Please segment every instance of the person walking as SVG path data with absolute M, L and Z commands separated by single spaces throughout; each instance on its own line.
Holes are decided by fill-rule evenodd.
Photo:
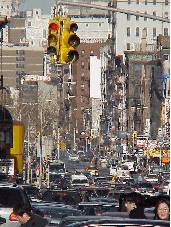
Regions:
M 146 219 L 146 217 L 144 213 L 143 203 L 142 198 L 140 194 L 139 195 L 135 193 L 131 193 L 126 197 L 125 206 L 129 215 L 129 218 L 134 219 Z
M 33 227 L 31 226 L 38 227 L 44 227 L 48 225 L 48 221 L 40 216 L 33 213 L 29 206 L 27 204 L 19 203 L 15 205 L 14 205 L 13 209 L 13 213 L 17 216 L 17 220 L 19 221 L 21 227 Z
M 155 213 L 154 220 L 162 220 L 169 221 L 170 219 L 170 200 L 166 198 L 165 198 L 158 200 L 156 204 L 156 206 L 154 212 Z

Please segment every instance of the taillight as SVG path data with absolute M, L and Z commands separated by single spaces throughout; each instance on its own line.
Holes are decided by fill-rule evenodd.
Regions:
M 134 190 L 134 188 L 129 188 L 132 190 Z
M 45 219 L 46 217 L 50 217 L 46 214 L 44 214 Z
M 96 215 L 97 216 L 99 216 L 103 213 L 100 212 L 99 211 Z
M 9 218 L 10 221 L 18 221 L 17 215 L 13 213 L 12 212 Z

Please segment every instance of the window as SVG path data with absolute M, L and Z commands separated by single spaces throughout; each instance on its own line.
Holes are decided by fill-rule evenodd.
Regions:
M 156 11 L 153 11 L 153 16 L 156 16 Z M 153 21 L 156 21 L 154 18 Z
M 147 17 L 144 17 L 144 21 L 147 21 Z M 143 13 L 147 15 L 147 11 L 146 11 Z
M 165 5 L 168 5 L 168 0 L 165 0 Z
M 139 37 L 139 27 L 136 27 L 136 37 Z
M 131 0 L 128 0 L 128 4 L 131 4 Z
M 1 9 L 3 9 L 3 5 L 1 5 Z
M 164 28 L 164 36 L 168 36 L 168 28 Z
M 138 65 L 134 65 L 134 78 L 136 79 L 140 79 L 140 66 Z
M 25 60 L 25 58 L 23 57 L 16 57 L 16 61 L 21 62 L 21 61 L 24 62 Z
M 136 21 L 139 21 L 139 16 L 136 16 Z M 139 13 L 138 10 L 137 13 Z
M 81 102 L 84 102 L 84 96 L 81 95 Z
M 130 20 L 131 15 L 129 14 L 127 14 L 127 21 L 131 21 Z
M 81 63 L 81 68 L 84 69 L 85 63 L 83 60 Z
M 153 0 L 153 5 L 156 5 L 156 0 Z
M 31 25 L 31 22 L 28 22 L 28 27 L 32 26 Z
M 101 25 L 103 24 L 99 23 L 99 27 L 103 26 Z
M 145 5 L 147 5 L 147 0 L 145 0 Z
M 81 52 L 81 56 L 84 57 L 84 55 L 85 51 L 83 49 Z
M 89 27 L 89 24 L 86 24 L 86 27 Z
M 94 51 L 92 50 L 90 50 L 90 54 L 94 54 Z
M 130 43 L 127 43 L 127 50 L 130 50 Z
M 164 17 L 168 19 L 168 14 L 169 16 L 168 12 L 164 12 Z
M 84 71 L 81 75 L 83 78 L 85 74 L 84 75 Z
M 37 10 L 36 12 L 37 16 L 39 14 Z
M 153 27 L 153 37 L 156 37 L 156 29 L 157 28 Z
M 9 5 L 7 5 L 7 9 L 9 9 Z
M 16 68 L 20 69 L 24 69 L 26 67 L 24 65 L 16 64 Z
M 84 88 L 84 84 L 81 84 L 81 89 L 83 92 Z
M 25 34 L 25 30 L 21 30 L 21 34 Z
M 130 37 L 130 27 L 127 27 L 127 37 Z
M 147 37 L 147 27 L 146 27 L 142 30 L 146 31 L 143 33 L 145 33 L 145 37 Z
M 139 0 L 136 0 L 136 4 L 139 5 Z
M 141 87 L 138 85 L 137 84 L 134 88 L 134 96 L 137 98 L 139 98 L 141 93 Z

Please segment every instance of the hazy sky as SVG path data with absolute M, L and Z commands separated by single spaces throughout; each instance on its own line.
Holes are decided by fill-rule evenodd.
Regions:
M 50 10 L 53 5 L 54 7 L 54 4 L 56 0 L 21 0 L 21 3 L 19 7 L 20 10 L 30 10 L 34 8 L 42 8 L 43 10 L 43 14 L 50 14 Z

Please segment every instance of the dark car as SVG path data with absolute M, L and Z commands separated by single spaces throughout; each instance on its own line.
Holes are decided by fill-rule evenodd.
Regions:
M 53 205 L 49 204 L 50 205 L 37 205 L 37 206 L 42 213 L 43 211 L 44 216 L 49 218 L 51 223 L 54 223 L 59 224 L 60 220 L 65 217 L 70 216 L 77 216 L 82 215 L 82 212 L 79 210 L 75 209 L 71 207 L 62 206 L 58 206 L 58 204 Z
M 149 182 L 141 182 L 137 184 L 136 187 L 136 191 L 142 193 L 153 193 L 154 191 L 153 185 Z
M 55 202 L 61 203 L 69 205 L 75 205 L 81 202 L 81 197 L 79 193 L 75 190 L 49 190 L 45 191 L 42 197 L 42 201 Z
M 96 226 L 110 227 L 114 226 L 114 227 L 119 226 L 126 227 L 124 226 L 140 227 L 145 226 L 149 226 L 153 227 L 154 226 L 158 226 L 169 227 L 170 225 L 170 221 L 151 220 L 143 219 L 133 219 L 119 218 L 115 218 L 107 217 L 102 219 L 98 217 L 96 217 L 96 220 L 92 220 L 86 221 L 78 222 L 71 224 L 67 225 L 63 225 L 63 227 L 65 226 L 72 227 L 86 227 L 91 226 L 98 227 Z
M 36 198 L 40 199 L 41 198 L 41 194 L 39 188 L 35 187 L 37 186 L 31 185 L 22 185 L 22 186 L 27 194 L 30 198 L 31 199 Z

